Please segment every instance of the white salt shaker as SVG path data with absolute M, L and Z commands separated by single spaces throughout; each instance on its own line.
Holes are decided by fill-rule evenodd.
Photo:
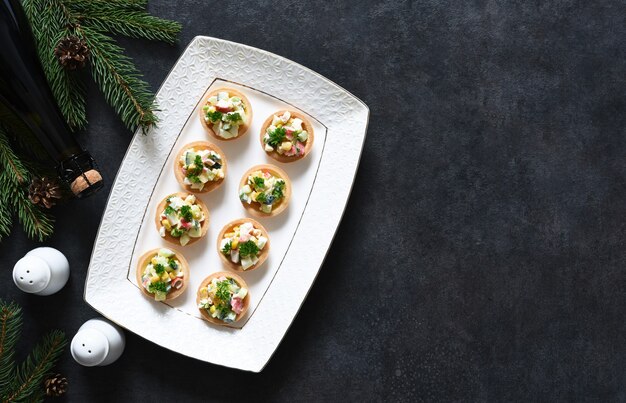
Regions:
M 89 367 L 94 366 L 103 366 L 111 364 L 121 356 L 124 350 L 125 344 L 125 337 L 123 331 L 118 327 L 105 319 L 99 318 L 94 318 L 84 323 L 73 338 L 70 346 L 71 354 L 75 361 L 81 365 Z
M 25 292 L 43 296 L 50 295 L 59 291 L 68 281 L 70 272 L 68 259 L 59 251 L 50 247 L 40 247 L 30 251 L 21 259 L 15 265 L 13 271 L 13 279 L 17 287 L 21 290 Z

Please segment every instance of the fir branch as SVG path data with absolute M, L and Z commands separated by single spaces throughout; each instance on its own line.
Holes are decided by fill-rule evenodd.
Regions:
M 81 129 L 85 127 L 87 122 L 86 114 L 85 87 L 78 77 L 76 73 L 65 70 L 58 61 L 55 55 L 54 50 L 59 41 L 66 36 L 72 34 L 72 25 L 78 22 L 69 12 L 61 0 L 23 0 L 23 7 L 31 25 L 39 58 L 53 94 L 66 121 L 72 129 Z
M 8 183 L 20 185 L 27 183 L 28 177 L 28 172 L 20 160 L 12 150 L 5 132 L 3 128 L 0 125 L 0 168 L 2 168 L 2 172 L 0 175 L 6 177 Z M 7 193 L 4 187 L 2 187 L 2 193 Z
M 22 315 L 21 309 L 16 303 L 6 303 L 0 299 L 0 396 L 8 392 L 8 388 L 15 370 L 15 362 L 14 358 L 15 352 L 15 347 L 21 333 Z
M 109 4 L 117 8 L 129 10 L 145 10 L 147 6 L 148 0 L 65 0 L 73 7 L 79 7 L 87 3 L 103 5 L 108 5 Z
M 125 124 L 130 130 L 134 130 L 138 125 L 146 129 L 157 123 L 157 118 L 154 114 L 154 96 L 150 91 L 146 82 L 141 79 L 140 73 L 132 62 L 130 58 L 123 54 L 123 49 L 117 45 L 115 41 L 96 29 L 86 26 L 82 26 L 77 29 L 77 35 L 86 41 L 92 53 L 91 63 L 92 67 L 92 77 L 99 86 L 109 104 L 114 108 Z
M 3 128 L 0 125 L 0 203 L 6 208 L 10 207 L 17 212 L 18 218 L 28 236 L 32 239 L 44 240 L 52 234 L 54 221 L 52 217 L 30 201 L 27 196 L 25 186 L 32 179 L 32 174 L 11 148 Z
M 52 235 L 54 228 L 54 218 L 39 207 L 32 203 L 25 193 L 24 189 L 15 189 L 16 195 L 15 207 L 17 211 L 19 220 L 27 236 L 32 239 L 36 239 L 41 243 Z
M 0 201 L 0 241 L 10 234 L 11 229 L 13 222 L 12 218 L 12 214 L 10 210 L 8 205 L 1 200 Z M 1 367 L 1 362 L 0 365 Z
M 16 375 L 12 384 L 11 392 L 3 396 L 3 402 L 15 402 L 32 400 L 37 398 L 36 396 L 42 392 L 42 384 L 45 376 L 49 373 L 60 356 L 67 342 L 64 333 L 58 330 L 54 330 L 45 335 L 41 342 L 36 345 L 32 352 L 18 369 L 15 374 Z
M 129 10 L 122 8 L 115 4 L 94 2 L 89 1 L 72 3 L 72 8 L 76 13 L 82 25 L 88 26 L 102 32 L 108 32 L 136 38 L 142 38 L 150 40 L 161 41 L 172 44 L 176 43 L 178 35 L 181 29 L 181 24 L 177 22 L 163 19 L 153 16 L 144 11 L 136 10 Z

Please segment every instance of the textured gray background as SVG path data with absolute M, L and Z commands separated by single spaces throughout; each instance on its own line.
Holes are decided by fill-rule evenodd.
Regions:
M 316 283 L 289 332 L 265 370 L 256 376 L 187 359 L 129 334 L 126 354 L 113 367 L 81 368 L 65 352 L 59 369 L 70 378 L 69 401 L 203 401 L 252 400 L 295 401 L 535 400 L 552 401 L 590 400 L 625 401 L 626 215 L 626 85 L 625 4 L 619 1 L 438 1 L 268 2 L 204 2 L 153 0 L 150 9 L 158 15 L 183 22 L 184 27 L 178 47 L 128 40 L 121 41 L 156 90 L 188 41 L 196 35 L 211 35 L 272 51 L 307 66 L 343 86 L 370 105 L 371 119 L 361 164 L 345 218 Z M 58 208 L 56 234 L 48 244 L 66 253 L 73 267 L 71 282 L 61 293 L 44 299 L 22 294 L 11 283 L 10 268 L 34 244 L 18 230 L 0 246 L 3 262 L 0 274 L 0 295 L 23 304 L 27 321 L 21 348 L 29 347 L 46 328 L 59 327 L 72 336 L 79 325 L 96 314 L 82 300 L 83 282 L 97 228 L 111 184 L 131 137 L 93 87 L 89 96 L 90 128 L 80 137 L 98 161 L 107 178 L 107 188 L 95 197 Z

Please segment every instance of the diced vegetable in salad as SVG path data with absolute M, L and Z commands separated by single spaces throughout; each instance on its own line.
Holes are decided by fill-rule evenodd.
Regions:
M 303 122 L 301 119 L 292 117 L 290 111 L 285 111 L 281 116 L 274 115 L 271 123 L 267 128 L 263 138 L 265 152 L 271 152 L 276 151 L 278 154 L 290 157 L 299 156 L 303 156 L 309 136 L 308 132 L 303 129 Z
M 166 299 L 168 294 L 173 290 L 179 289 L 183 286 L 184 278 L 184 273 L 180 262 L 176 257 L 173 251 L 163 248 L 149 261 L 142 274 L 141 279 L 142 285 L 147 292 L 154 295 L 155 301 L 162 301 Z
M 168 232 L 173 238 L 179 238 L 180 245 L 184 246 L 189 242 L 191 238 L 198 238 L 202 236 L 201 224 L 206 218 L 201 206 L 195 203 L 198 201 L 194 195 L 189 195 L 184 199 L 176 195 L 173 195 L 167 198 L 164 210 L 160 213 L 161 225 L 159 232 L 161 237 L 165 237 Z
M 212 279 L 211 283 L 199 290 L 201 298 L 198 305 L 199 309 L 205 309 L 210 316 L 228 323 L 234 322 L 237 315 L 243 311 L 244 304 L 243 302 L 248 293 L 247 289 L 239 285 L 233 278 L 228 278 L 224 276 Z
M 212 150 L 195 150 L 189 147 L 181 156 L 179 162 L 181 171 L 185 176 L 183 182 L 192 189 L 201 191 L 208 182 L 218 181 L 224 178 L 224 172 L 222 166 L 223 165 L 222 158 L 219 154 Z
M 247 119 L 246 112 L 246 106 L 242 99 L 236 96 L 230 96 L 227 91 L 222 91 L 213 96 L 209 97 L 206 104 L 203 107 L 203 116 L 207 125 L 212 128 L 215 134 L 225 139 L 236 138 L 239 134 L 240 126 L 246 123 Z
M 225 233 L 223 238 L 220 242 L 220 247 L 221 253 L 228 257 L 234 264 L 240 264 L 244 271 L 254 266 L 259 260 L 258 256 L 266 245 L 267 239 L 261 230 L 257 228 L 250 222 L 246 222 L 238 226 L 233 227 L 231 232 Z
M 239 196 L 241 201 L 250 204 L 255 201 L 260 204 L 259 210 L 265 213 L 270 213 L 273 207 L 283 200 L 285 187 L 285 180 L 279 177 L 275 176 L 267 170 L 258 170 L 249 175 L 246 184 L 239 190 Z

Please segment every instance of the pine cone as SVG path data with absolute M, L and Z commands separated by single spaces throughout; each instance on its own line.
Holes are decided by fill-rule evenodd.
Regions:
M 45 178 L 35 178 L 31 183 L 28 190 L 28 195 L 31 202 L 35 204 L 50 209 L 55 203 L 55 199 L 61 199 L 63 195 L 62 190 L 56 181 L 43 177 Z
M 44 383 L 45 387 L 45 392 L 47 396 L 57 397 L 63 395 L 67 390 L 68 383 L 67 379 L 60 374 L 56 374 L 46 379 Z
M 55 54 L 62 66 L 67 69 L 72 70 L 79 68 L 83 68 L 86 64 L 90 55 L 90 51 L 87 44 L 84 40 L 73 35 L 70 35 L 60 40 L 55 49 Z

